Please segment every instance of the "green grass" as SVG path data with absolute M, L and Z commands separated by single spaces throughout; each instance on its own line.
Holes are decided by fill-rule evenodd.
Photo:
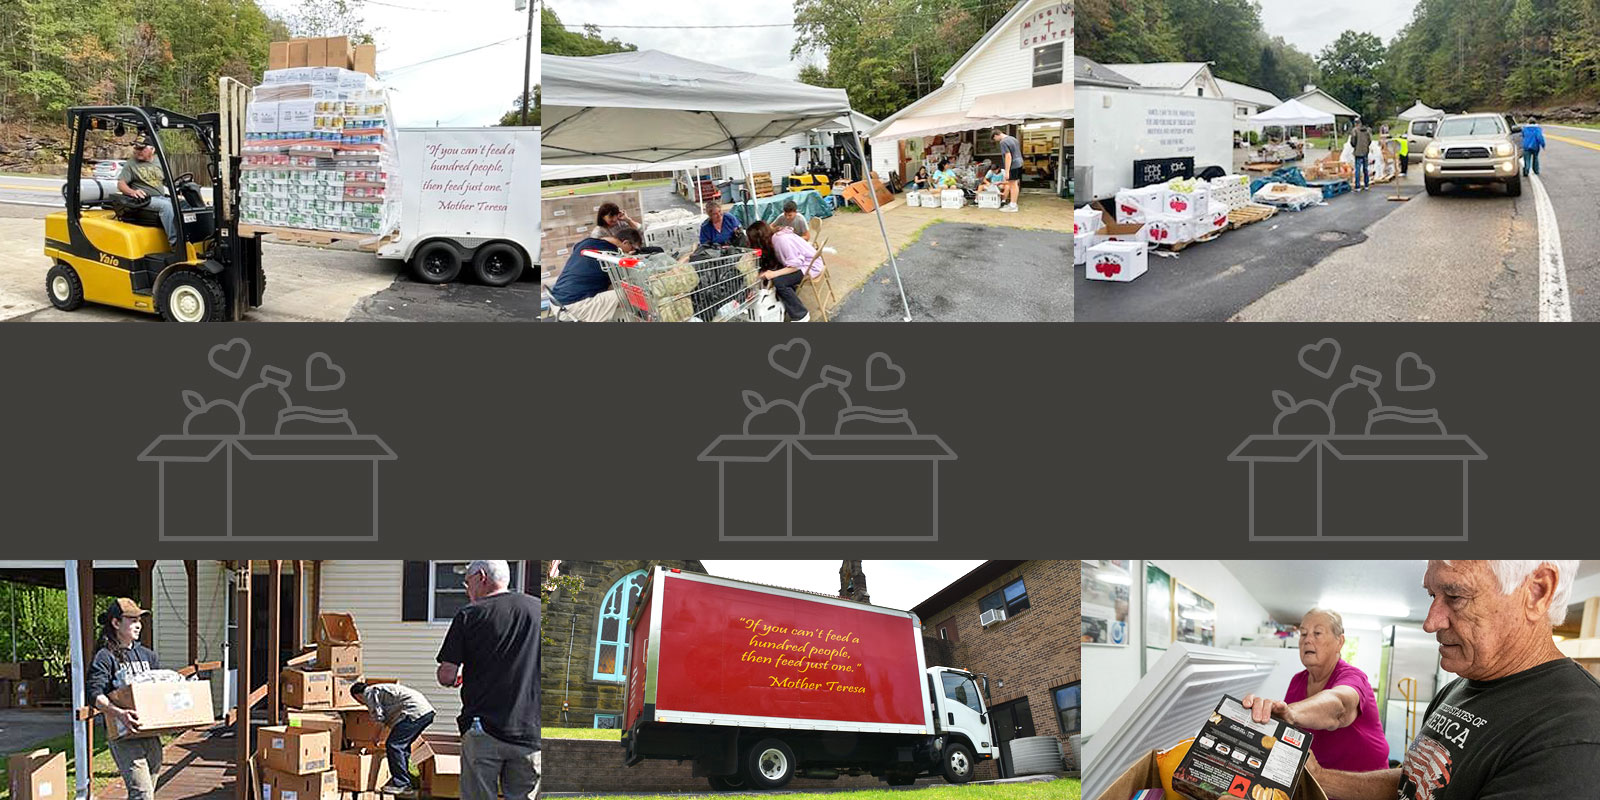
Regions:
M 574 195 L 588 195 L 614 191 L 670 185 L 673 180 L 664 178 L 645 181 L 636 181 L 630 179 L 581 184 L 551 186 L 542 189 L 542 197 L 554 197 Z
M 1584 128 L 1589 129 L 1600 129 L 1600 122 L 1572 122 L 1550 123 L 1545 123 L 1541 122 L 1541 125 L 1554 124 L 1558 124 L 1563 126 Z
M 110 781 L 120 779 L 120 774 L 109 751 L 109 747 L 103 730 L 97 730 L 94 743 L 92 788 L 97 792 L 106 786 Z M 68 782 L 70 786 L 76 786 L 76 773 L 75 748 L 72 734 L 67 734 L 39 742 L 15 752 L 29 752 L 40 749 L 48 749 L 54 752 L 66 751 L 67 756 Z M 4 760 L 0 760 L 0 785 L 9 785 L 8 764 L 10 754 L 5 754 Z M 173 737 L 163 737 L 163 746 Z
M 918 800 L 1080 800 L 1081 786 L 1077 779 L 1058 780 L 1050 782 L 973 786 L 940 785 L 916 790 L 913 796 L 900 791 L 880 789 L 840 792 L 786 794 L 784 800 L 806 800 L 811 797 L 826 800 L 904 800 L 908 797 L 914 797 Z M 755 800 L 762 796 L 724 793 L 717 793 L 718 800 Z M 590 800 L 627 800 L 621 796 L 599 796 Z
M 576 739 L 614 741 L 620 741 L 622 732 L 620 729 L 601 729 L 570 727 L 545 727 L 542 731 L 544 738 L 561 739 Z

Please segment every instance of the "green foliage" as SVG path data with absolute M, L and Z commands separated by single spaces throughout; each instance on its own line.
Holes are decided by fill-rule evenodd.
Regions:
M 1412 20 L 1389 47 L 1388 57 L 1403 104 L 1417 99 L 1448 110 L 1534 106 L 1558 100 L 1600 97 L 1600 0 L 1419 0 Z
M 557 591 L 564 591 L 573 596 L 585 589 L 582 579 L 576 576 L 568 575 L 559 575 L 554 577 L 544 576 L 541 588 L 541 605 L 542 609 L 541 630 L 547 630 L 547 613 L 551 595 Z M 545 644 L 556 644 L 548 637 L 542 637 Z
M 541 10 L 540 28 L 541 44 L 541 53 L 548 55 L 569 56 L 590 56 L 637 50 L 637 46 L 614 39 L 605 39 L 598 28 L 592 25 L 586 26 L 581 33 L 568 30 L 562 24 L 555 11 L 545 5 Z
M 505 113 L 496 124 L 500 126 L 522 126 L 523 96 L 519 93 L 513 101 L 511 110 Z M 540 101 L 541 89 L 537 84 L 533 88 L 533 102 L 529 111 L 527 125 L 532 126 L 540 126 L 541 105 Z
M 1392 92 L 1383 79 L 1386 53 L 1382 41 L 1373 34 L 1346 30 L 1334 43 L 1324 49 L 1317 59 L 1322 75 L 1320 87 L 1368 120 L 1376 119 L 1392 102 Z
M 66 593 L 62 590 L 0 581 L 0 661 L 11 661 L 15 652 L 16 661 L 40 660 L 45 662 L 47 674 L 59 676 L 66 675 L 69 660 L 68 609 Z

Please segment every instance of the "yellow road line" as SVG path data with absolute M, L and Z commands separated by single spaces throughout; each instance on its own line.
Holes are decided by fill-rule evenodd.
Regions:
M 1545 138 L 1571 144 L 1595 150 L 1600 152 L 1600 144 L 1583 140 L 1547 133 Z
M 6 189 L 50 193 L 59 192 L 59 188 L 41 187 L 29 185 L 7 184 L 0 184 L 0 189 Z

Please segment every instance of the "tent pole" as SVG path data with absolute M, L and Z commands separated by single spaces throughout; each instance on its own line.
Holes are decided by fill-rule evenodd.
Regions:
M 897 260 L 887 232 L 886 224 L 883 217 L 881 205 L 877 200 L 871 181 L 873 175 L 866 152 L 857 129 L 852 124 L 851 132 L 863 165 L 864 177 L 868 184 L 867 191 L 873 198 L 874 210 L 897 287 L 901 297 L 904 314 L 903 321 L 908 322 L 912 321 L 909 304 L 898 269 Z
M 69 650 L 71 664 L 70 677 L 72 688 L 72 709 L 83 708 L 83 713 L 73 714 L 73 739 L 75 747 L 75 797 L 88 798 L 90 791 L 91 766 L 90 739 L 93 724 L 92 707 L 85 700 L 87 655 L 85 651 L 84 617 L 82 605 L 79 601 L 79 563 L 73 559 L 63 563 L 68 602 Z

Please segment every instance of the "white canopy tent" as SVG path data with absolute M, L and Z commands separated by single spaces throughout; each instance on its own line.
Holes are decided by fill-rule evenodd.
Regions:
M 1336 122 L 1333 114 L 1316 109 L 1295 99 L 1290 99 L 1275 107 L 1249 118 L 1245 123 L 1257 128 L 1298 126 L 1302 128 L 1302 140 L 1304 137 L 1304 127 L 1312 125 L 1330 125 Z
M 1411 107 L 1397 116 L 1400 120 L 1408 122 L 1421 119 L 1439 118 L 1445 115 L 1444 111 L 1430 107 L 1419 100 Z
M 586 57 L 545 56 L 543 60 L 542 162 L 546 170 L 553 166 L 701 161 L 729 156 L 739 157 L 750 148 L 797 133 L 828 125 L 843 115 L 853 114 L 846 92 L 738 71 L 653 50 Z M 873 204 L 907 321 L 912 317 L 880 206 Z M 858 151 L 865 157 L 858 130 L 852 128 Z

